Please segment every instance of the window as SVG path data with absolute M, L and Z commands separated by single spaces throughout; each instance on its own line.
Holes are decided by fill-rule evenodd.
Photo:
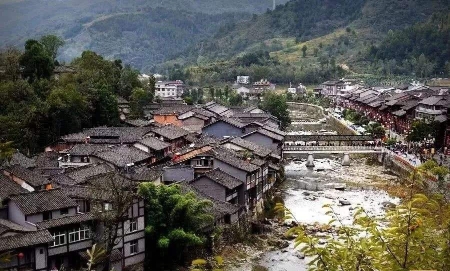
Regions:
M 131 220 L 130 221 L 130 232 L 134 232 L 138 230 L 138 226 L 137 219 L 133 219 Z
M 130 255 L 135 254 L 137 254 L 139 252 L 138 249 L 138 241 L 136 240 L 134 240 L 129 243 L 130 245 L 129 244 L 130 251 Z
M 52 213 L 50 212 L 43 212 L 43 218 L 44 222 L 45 220 L 49 220 L 52 219 Z
M 90 228 L 86 226 L 83 226 L 70 232 L 69 233 L 69 243 L 77 242 L 80 241 L 85 240 L 90 238 Z
M 105 211 L 109 211 L 112 210 L 112 204 L 110 203 L 104 203 L 104 209 Z
M 67 209 L 69 208 L 65 208 L 60 210 L 60 215 L 64 216 L 62 215 L 68 215 L 69 210 Z
M 54 233 L 53 234 L 54 242 L 50 245 L 51 247 L 58 246 L 66 244 L 66 237 L 65 232 L 56 232 Z

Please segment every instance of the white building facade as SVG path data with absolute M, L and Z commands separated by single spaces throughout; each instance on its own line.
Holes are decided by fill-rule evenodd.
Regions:
M 160 81 L 156 82 L 155 86 L 156 88 L 155 92 L 155 96 L 162 97 L 179 97 L 183 94 L 185 87 L 184 83 L 180 80 L 175 80 L 177 81 Z

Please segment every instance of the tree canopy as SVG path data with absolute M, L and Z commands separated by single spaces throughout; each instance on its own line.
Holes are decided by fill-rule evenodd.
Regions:
M 139 193 L 145 199 L 146 205 L 146 228 L 147 244 L 146 249 L 147 257 L 147 261 L 153 265 L 164 262 L 179 263 L 183 258 L 183 252 L 187 248 L 204 244 L 206 237 L 203 229 L 211 224 L 213 219 L 208 210 L 211 206 L 211 202 L 206 200 L 199 200 L 193 192 L 186 193 L 182 193 L 180 186 L 176 185 L 164 186 L 157 186 L 152 183 L 144 183 L 139 188 Z
M 280 127 L 283 131 L 290 125 L 291 119 L 289 114 L 287 101 L 285 96 L 281 95 L 271 92 L 266 92 L 263 97 L 263 101 L 261 104 L 262 109 L 267 111 L 278 119 L 281 123 Z

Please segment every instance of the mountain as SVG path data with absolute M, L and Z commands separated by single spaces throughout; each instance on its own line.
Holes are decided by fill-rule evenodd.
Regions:
M 449 12 L 450 0 L 339 0 L 293 0 L 283 5 L 278 6 L 275 10 L 253 17 L 249 20 L 231 24 L 221 28 L 214 37 L 203 41 L 189 48 L 178 56 L 160 66 L 162 70 L 175 64 L 190 66 L 198 78 L 202 78 L 202 74 L 217 70 L 215 67 L 219 67 L 218 79 L 229 80 L 237 73 L 244 72 L 258 78 L 262 75 L 268 75 L 272 80 L 285 83 L 305 79 L 310 83 L 314 73 L 319 74 L 326 68 L 333 65 L 331 73 L 324 73 L 323 77 L 340 75 L 336 71 L 336 66 L 350 73 L 365 73 L 374 67 L 368 67 L 373 58 L 365 58 L 371 45 L 379 45 L 391 30 L 395 32 L 429 20 L 433 14 L 440 12 Z M 262 65 L 254 63 L 245 67 L 238 64 L 243 56 L 254 53 L 264 55 L 259 52 L 269 52 L 271 60 L 268 64 Z M 285 69 L 285 75 L 277 71 Z M 321 80 L 321 76 L 317 76 L 316 80 Z M 305 56 L 302 50 L 305 46 Z
M 56 34 L 66 39 L 66 45 L 62 50 L 59 59 L 67 61 L 80 54 L 83 50 L 93 50 L 110 58 L 120 57 L 124 62 L 133 64 L 136 68 L 149 71 L 150 67 L 164 60 L 169 56 L 182 51 L 191 45 L 214 34 L 222 25 L 249 18 L 254 13 L 261 13 L 272 7 L 272 0 L 123 0 L 5 0 L 0 2 L 0 43 L 2 47 L 11 46 L 22 47 L 25 41 L 30 38 L 37 38 L 46 34 Z M 280 5 L 288 0 L 276 0 Z

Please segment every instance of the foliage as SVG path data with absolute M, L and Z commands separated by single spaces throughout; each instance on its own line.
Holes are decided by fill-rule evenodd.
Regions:
M 380 123 L 376 122 L 370 122 L 366 127 L 366 132 L 372 135 L 377 139 L 380 139 L 385 137 L 385 130 Z
M 23 75 L 29 82 L 33 82 L 37 79 L 45 78 L 49 79 L 53 72 L 54 64 L 52 59 L 44 45 L 39 42 L 35 40 L 28 40 L 25 44 L 25 51 L 20 58 L 20 64 L 23 68 Z
M 5 141 L 14 141 L 13 147 L 30 154 L 38 152 L 45 146 L 57 139 L 62 135 L 78 131 L 82 128 L 105 125 L 114 126 L 119 124 L 119 115 L 117 103 L 117 94 L 127 95 L 129 88 L 143 87 L 137 78 L 139 73 L 127 66 L 123 67 L 120 60 L 110 61 L 91 51 L 86 51 L 70 63 L 77 73 L 71 74 L 63 74 L 56 78 L 52 77 L 53 69 L 53 61 L 49 55 L 47 48 L 52 48 L 53 53 L 57 53 L 58 39 L 50 36 L 41 38 L 46 45 L 34 40 L 28 40 L 24 53 L 11 49 L 0 52 L 0 63 L 6 67 L 5 74 L 0 75 L 0 140 Z M 154 93 L 154 84 L 145 87 L 148 93 Z M 25 65 L 23 73 L 19 70 L 19 65 Z M 23 77 L 30 80 L 26 81 L 19 77 Z
M 185 249 L 192 247 L 203 245 L 206 239 L 202 229 L 207 226 L 213 221 L 213 217 L 208 212 L 211 202 L 206 200 L 200 200 L 192 192 L 188 193 L 182 193 L 181 189 L 178 185 L 162 186 L 157 186 L 151 183 L 140 184 L 139 191 L 140 195 L 145 198 L 146 206 L 146 228 L 147 244 L 146 248 L 147 258 L 152 264 L 159 263 L 161 264 L 168 263 L 176 264 L 183 260 Z
M 144 107 L 150 103 L 153 99 L 152 93 L 142 88 L 134 88 L 131 94 L 130 101 L 130 103 L 131 115 L 136 118 L 139 118 L 144 116 Z
M 401 204 L 388 210 L 386 214 L 380 217 L 371 216 L 361 207 L 357 207 L 353 216 L 353 223 L 349 225 L 343 223 L 337 210 L 329 205 L 324 206 L 331 217 L 328 225 L 338 225 L 337 233 L 326 237 L 325 245 L 321 242 L 319 237 L 308 234 L 302 226 L 295 227 L 288 231 L 287 235 L 295 235 L 295 247 L 301 247 L 300 251 L 312 259 L 308 264 L 310 270 L 381 270 L 379 271 L 425 269 L 448 270 L 450 266 L 450 257 L 448 244 L 450 240 L 450 205 L 438 196 L 428 197 L 422 194 L 412 194 L 412 185 L 420 185 L 423 176 L 436 167 L 434 163 L 430 163 L 416 169 L 411 175 L 407 189 L 411 188 L 409 197 Z M 295 219 L 290 211 L 281 204 L 277 204 L 276 210 L 283 219 Z
M 427 77 L 435 73 L 450 75 L 446 70 L 446 66 L 450 57 L 450 48 L 447 46 L 450 41 L 450 13 L 441 12 L 433 15 L 429 22 L 414 25 L 403 30 L 395 31 L 390 31 L 387 36 L 380 45 L 371 47 L 369 53 L 373 59 L 388 60 L 393 73 L 400 74 L 414 73 L 418 77 L 422 78 Z
M 223 271 L 224 263 L 224 259 L 220 256 L 216 256 L 212 259 L 205 260 L 203 259 L 197 259 L 192 261 L 190 269 L 192 271 L 201 271 L 206 270 L 219 271 Z
M 343 114 L 344 119 L 348 120 L 352 122 L 356 125 L 367 125 L 369 124 L 369 120 L 367 117 L 356 111 L 351 109 L 344 109 Z M 375 127 L 377 127 L 376 125 Z
M 423 139 L 427 139 L 435 137 L 438 125 L 438 123 L 434 122 L 430 123 L 424 120 L 418 120 L 412 123 L 411 130 L 406 139 L 411 142 L 419 142 L 425 140 Z
M 44 47 L 48 55 L 51 57 L 52 61 L 55 61 L 58 53 L 58 51 L 65 43 L 63 39 L 58 36 L 54 35 L 46 35 L 42 37 L 41 36 L 40 42 Z
M 93 244 L 92 248 L 87 250 L 86 252 L 88 256 L 87 271 L 95 270 L 94 269 L 95 267 L 102 262 L 103 262 L 106 257 L 107 257 L 106 252 L 107 251 L 102 248 L 97 246 L 97 244 Z
M 281 122 L 280 126 L 283 131 L 291 124 L 291 120 L 288 109 L 286 98 L 284 95 L 280 95 L 272 92 L 267 92 L 264 94 L 263 101 L 261 104 L 261 109 L 265 110 L 277 118 Z
M 0 166 L 4 164 L 4 162 L 6 162 L 10 160 L 15 152 L 15 150 L 12 146 L 12 143 L 14 142 L 7 142 L 1 143 L 0 141 Z

